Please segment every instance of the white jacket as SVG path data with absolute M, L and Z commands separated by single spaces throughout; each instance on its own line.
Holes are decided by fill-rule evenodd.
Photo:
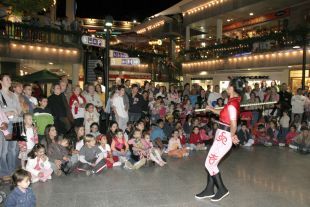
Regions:
M 33 159 L 29 158 L 28 159 L 26 167 L 26 170 L 32 174 L 33 175 L 38 176 L 41 171 L 35 169 L 35 168 L 37 164 L 37 159 L 38 159 L 37 157 Z M 39 164 L 41 168 L 41 169 L 45 169 L 46 170 L 51 169 L 51 165 L 48 159 L 48 158 L 43 162 L 40 158 Z
M 306 97 L 302 95 L 294 95 L 291 100 L 292 109 L 292 113 L 295 113 L 299 114 L 304 113 L 304 110 L 306 101 Z

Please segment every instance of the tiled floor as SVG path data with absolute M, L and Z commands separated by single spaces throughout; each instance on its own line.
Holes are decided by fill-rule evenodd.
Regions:
M 180 160 L 172 159 L 168 159 L 168 164 L 165 168 L 155 167 L 146 167 L 137 171 L 129 171 L 122 168 L 118 168 L 106 171 L 100 175 L 88 177 L 84 175 L 72 175 L 65 177 L 56 178 L 48 183 L 39 183 L 32 186 L 36 193 L 39 207 L 74 207 L 133 206 L 137 207 L 156 206 L 168 206 L 197 207 L 202 206 L 257 207 L 285 207 L 310 206 L 310 156 L 297 154 L 288 149 L 270 148 L 257 147 L 251 150 L 243 149 L 233 150 L 225 160 L 221 164 L 222 176 L 226 185 L 230 191 L 230 195 L 218 203 L 213 203 L 206 199 L 200 202 L 194 198 L 194 194 L 199 192 L 203 189 L 206 180 L 204 168 L 204 160 L 207 152 L 200 152 L 194 153 L 188 158 Z

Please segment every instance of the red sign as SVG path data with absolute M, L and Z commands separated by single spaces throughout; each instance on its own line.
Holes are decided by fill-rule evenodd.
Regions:
M 264 15 L 246 20 L 238 22 L 233 23 L 223 26 L 223 30 L 224 32 L 234 30 L 240 28 L 262 23 L 276 19 L 285 17 L 290 15 L 290 10 L 288 7 L 287 9 Z

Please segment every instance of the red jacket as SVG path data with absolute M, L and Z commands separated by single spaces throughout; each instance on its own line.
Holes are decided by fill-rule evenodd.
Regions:
M 186 143 L 186 137 L 183 135 L 182 134 L 179 138 L 181 143 L 181 145 L 185 145 Z
M 74 108 L 74 112 L 76 115 L 78 111 L 78 107 L 73 104 L 76 100 L 78 104 L 82 104 L 79 102 L 78 96 L 74 95 L 76 94 L 73 93 L 70 98 L 69 104 L 71 111 L 73 107 Z M 80 98 L 82 98 L 84 103 L 87 103 L 86 99 L 81 95 L 79 95 Z
M 237 111 L 237 118 L 239 117 L 240 113 L 240 105 L 241 97 L 237 97 L 233 98 L 230 98 L 228 101 L 228 102 L 221 111 L 220 114 L 219 118 L 221 122 L 225 123 L 226 124 L 230 125 L 230 119 L 229 114 L 228 107 L 231 105 L 235 107 Z
M 297 132 L 289 132 L 286 136 L 286 142 L 288 145 L 292 143 L 295 137 L 299 135 L 298 134 Z
M 191 133 L 189 143 L 192 144 L 199 144 L 201 140 L 200 134 L 197 134 Z

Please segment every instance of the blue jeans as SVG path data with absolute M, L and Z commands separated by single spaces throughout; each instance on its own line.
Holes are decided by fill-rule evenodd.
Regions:
M 129 121 L 131 122 L 135 122 L 139 121 L 139 120 L 141 117 L 141 113 L 135 113 L 129 112 Z
M 251 121 L 251 125 L 253 126 L 258 122 L 259 116 L 259 112 L 257 111 L 252 111 L 252 115 L 253 117 Z
M 1 132 L 0 134 L 0 176 L 12 175 L 11 174 L 14 170 L 15 172 L 16 167 L 18 152 L 17 141 L 6 141 L 4 136 Z M 8 126 L 8 129 L 10 133 L 12 133 L 13 127 L 12 123 L 10 122 Z
M 114 156 L 121 157 L 125 157 L 127 161 L 128 160 L 129 160 L 131 155 L 130 151 L 127 151 L 125 155 L 124 155 L 119 151 L 113 151 L 112 154 Z

